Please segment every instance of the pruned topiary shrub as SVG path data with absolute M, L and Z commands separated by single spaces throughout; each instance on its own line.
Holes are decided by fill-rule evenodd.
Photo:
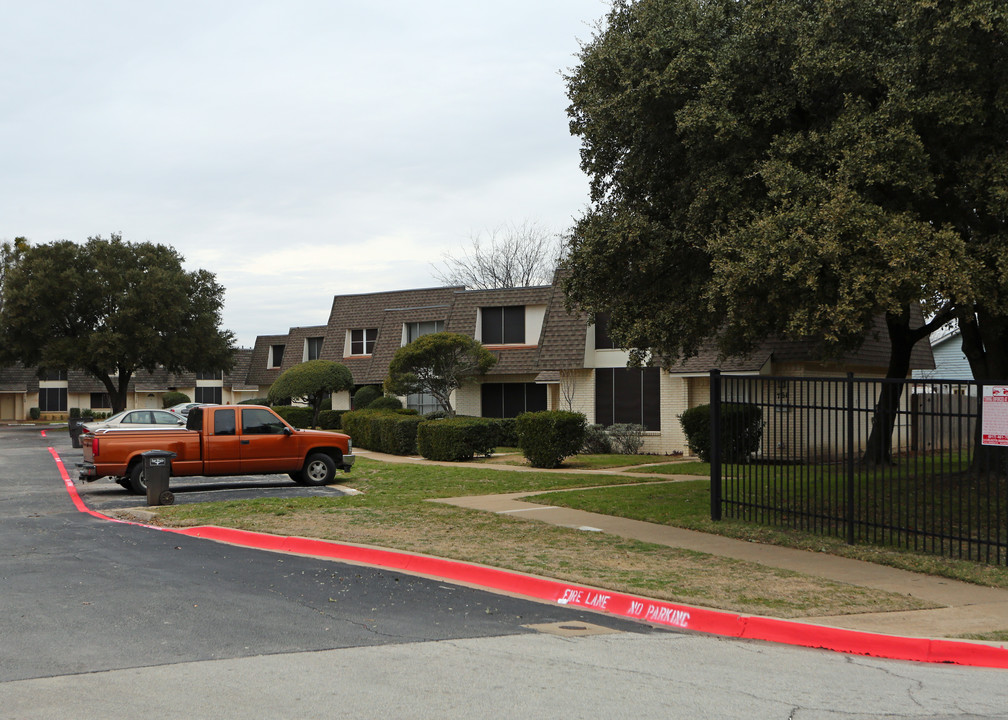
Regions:
M 365 385 L 358 388 L 353 395 L 352 402 L 352 408 L 355 410 L 362 410 L 368 408 L 371 402 L 383 396 L 383 392 L 379 386 L 371 385 Z
M 559 466 L 565 457 L 577 454 L 584 444 L 586 428 L 586 419 L 583 414 L 566 411 L 541 411 L 521 414 L 516 418 L 516 426 L 518 445 L 532 466 L 542 468 L 554 468 Z
M 380 452 L 399 455 L 409 455 L 416 454 L 417 426 L 424 420 L 413 411 L 388 411 L 356 410 L 343 413 L 340 421 L 343 431 L 351 437 L 355 446 Z
M 643 445 L 643 434 L 645 430 L 644 426 L 637 424 L 627 424 L 614 424 L 609 427 L 607 432 L 611 440 L 613 452 L 626 455 L 635 455 L 639 453 Z
M 759 449 L 764 424 L 762 411 L 757 405 L 737 403 L 726 404 L 721 405 L 721 459 L 732 462 L 742 462 Z M 689 449 L 704 462 L 711 462 L 711 452 L 710 404 L 706 404 L 689 409 L 679 416 L 680 423 L 686 436 Z
M 424 457 L 431 460 L 446 461 L 469 461 L 476 455 L 488 456 L 493 453 L 495 442 L 500 434 L 497 423 L 491 418 L 455 417 L 443 419 L 425 420 L 417 427 L 417 450 Z
M 386 395 L 378 398 L 368 404 L 367 409 L 372 410 L 396 410 L 404 408 L 398 397 Z

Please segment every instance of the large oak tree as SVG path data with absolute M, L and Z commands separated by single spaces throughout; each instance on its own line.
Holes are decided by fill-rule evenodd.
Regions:
M 0 340 L 3 359 L 43 368 L 84 370 L 104 384 L 116 412 L 125 407 L 129 383 L 139 369 L 153 371 L 161 366 L 171 372 L 231 369 L 233 333 L 220 328 L 224 288 L 216 282 L 214 274 L 205 270 L 187 271 L 182 267 L 183 259 L 172 247 L 149 243 L 128 243 L 115 233 L 108 240 L 92 236 L 85 244 L 61 241 L 27 247 L 7 271 L 0 314 Z
M 988 0 L 643 0 L 616 2 L 568 77 L 571 130 L 582 139 L 582 167 L 591 177 L 592 205 L 574 227 L 565 288 L 570 299 L 586 311 L 610 313 L 610 334 L 621 346 L 654 349 L 670 364 L 714 340 L 724 355 L 744 353 L 769 334 L 817 341 L 824 356 L 859 346 L 877 315 L 885 315 L 893 348 L 889 376 L 906 377 L 911 347 L 939 323 L 956 317 L 977 380 L 1008 377 L 1008 46 L 1008 5 Z M 933 323 L 912 327 L 910 306 L 920 301 Z

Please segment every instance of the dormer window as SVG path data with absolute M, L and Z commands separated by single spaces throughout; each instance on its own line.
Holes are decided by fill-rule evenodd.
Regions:
M 424 335 L 436 333 L 444 331 L 444 321 L 439 320 L 435 321 L 431 321 L 404 323 L 404 330 L 403 345 L 409 344 Z
M 350 355 L 355 356 L 372 355 L 377 335 L 377 329 L 355 329 L 349 331 L 350 337 Z
M 305 338 L 304 360 L 306 361 L 315 360 L 320 358 L 323 341 L 323 337 Z
M 496 345 L 511 344 L 522 345 L 526 343 L 525 322 L 526 315 L 524 306 L 503 306 L 501 307 L 484 307 L 480 309 L 481 320 L 480 327 L 481 334 L 480 341 L 486 345 Z
M 285 347 L 282 343 L 270 346 L 267 368 L 271 369 L 278 368 L 282 365 Z

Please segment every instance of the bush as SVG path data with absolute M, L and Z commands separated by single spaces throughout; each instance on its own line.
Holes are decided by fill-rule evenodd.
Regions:
M 583 414 L 564 411 L 541 411 L 522 414 L 515 420 L 519 446 L 533 467 L 548 468 L 558 467 L 565 457 L 576 454 L 583 447 L 586 431 L 586 419 Z
M 494 447 L 518 447 L 518 437 L 516 427 L 516 418 L 495 418 L 491 420 L 497 432 L 497 436 Z
M 742 462 L 759 449 L 764 422 L 761 409 L 757 405 L 747 404 L 723 404 L 721 408 L 721 459 L 730 462 Z M 678 418 L 686 436 L 689 449 L 704 462 L 711 462 L 710 405 L 701 405 L 684 412 Z
M 290 424 L 296 428 L 309 428 L 312 426 L 313 414 L 313 409 L 309 407 L 287 406 L 272 406 L 274 412 Z
M 636 424 L 614 424 L 608 428 L 608 432 L 614 452 L 618 454 L 630 455 L 634 455 L 639 453 L 643 445 L 643 434 L 645 429 L 642 425 Z
M 610 437 L 606 432 L 602 425 L 594 424 L 586 426 L 585 441 L 580 453 L 585 454 L 609 454 L 613 452 L 612 443 Z
M 383 396 L 383 392 L 378 386 L 370 385 L 365 385 L 357 389 L 353 396 L 352 404 L 353 410 L 361 410 L 365 409 L 375 400 Z
M 30 418 L 33 420 L 37 420 L 41 417 L 41 413 L 40 408 L 36 407 L 32 407 L 29 411 Z
M 252 405 L 269 406 L 270 404 L 268 398 L 262 397 L 260 398 L 252 398 L 242 401 L 236 404 L 243 405 Z
M 443 419 L 425 420 L 417 427 L 417 449 L 422 456 L 430 460 L 449 461 L 464 461 L 471 460 L 475 454 L 487 456 L 493 453 L 495 442 L 500 433 L 498 425 L 493 419 L 465 417 Z
M 380 452 L 398 455 L 411 455 L 417 453 L 417 427 L 424 420 L 414 411 L 388 411 L 356 410 L 342 413 L 341 422 L 343 431 L 351 436 L 355 446 Z
M 74 407 L 69 409 L 69 418 L 72 419 L 81 418 L 81 412 L 80 408 Z
M 347 410 L 322 410 L 319 415 L 319 428 L 329 430 L 336 430 L 341 428 L 341 417 Z
M 382 396 L 372 401 L 367 407 L 367 409 L 374 410 L 395 410 L 403 408 L 402 402 L 395 396 Z
M 162 396 L 162 408 L 168 408 L 178 404 L 191 402 L 190 397 L 184 393 L 177 391 L 169 391 Z

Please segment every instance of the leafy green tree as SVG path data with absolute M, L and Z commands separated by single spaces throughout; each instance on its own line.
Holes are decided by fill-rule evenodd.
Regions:
M 269 403 L 276 404 L 290 400 L 304 401 L 313 409 L 312 427 L 316 427 L 323 402 L 333 393 L 352 390 L 353 380 L 351 372 L 346 366 L 333 361 L 317 359 L 308 361 L 292 367 L 280 375 L 272 385 L 268 393 Z
M 572 132 L 582 138 L 582 167 L 591 177 L 592 205 L 574 227 L 565 289 L 571 301 L 591 313 L 608 312 L 611 336 L 622 346 L 656 350 L 669 365 L 714 340 L 724 355 L 742 354 L 769 335 L 816 340 L 824 357 L 859 346 L 877 316 L 884 313 L 893 350 L 889 376 L 906 377 L 912 345 L 951 317 L 959 320 L 976 378 L 1008 377 L 1008 243 L 1004 242 L 1008 205 L 1008 42 L 1008 6 L 986 0 L 838 0 L 829 4 L 802 0 L 626 0 L 617 2 L 594 38 L 582 48 L 579 66 L 567 77 Z M 910 307 L 920 301 L 932 322 L 912 328 Z M 883 430 L 893 417 L 891 396 L 881 400 Z
M 22 237 L 17 237 L 12 241 L 5 241 L 0 244 L 0 308 L 2 308 L 3 302 L 3 290 L 9 270 L 15 265 L 28 247 L 28 242 L 26 238 Z
M 384 383 L 385 391 L 395 395 L 406 395 L 414 393 L 429 393 L 436 399 L 448 416 L 455 416 L 450 399 L 452 392 L 460 388 L 465 381 L 484 374 L 496 364 L 497 358 L 477 341 L 465 335 L 443 332 L 425 335 L 397 350 L 389 366 L 389 373 Z
M 8 272 L 3 289 L 3 305 L 0 309 L 0 346 L 7 360 L 22 362 L 26 366 L 82 370 L 101 381 L 108 392 L 115 412 L 125 408 L 129 382 L 140 368 L 152 371 L 161 366 L 170 372 L 231 369 L 233 334 L 220 328 L 224 289 L 207 270 L 187 271 L 182 268 L 183 258 L 171 247 L 149 243 L 128 243 L 115 233 L 108 240 L 93 236 L 84 244 L 62 241 L 27 247 Z

